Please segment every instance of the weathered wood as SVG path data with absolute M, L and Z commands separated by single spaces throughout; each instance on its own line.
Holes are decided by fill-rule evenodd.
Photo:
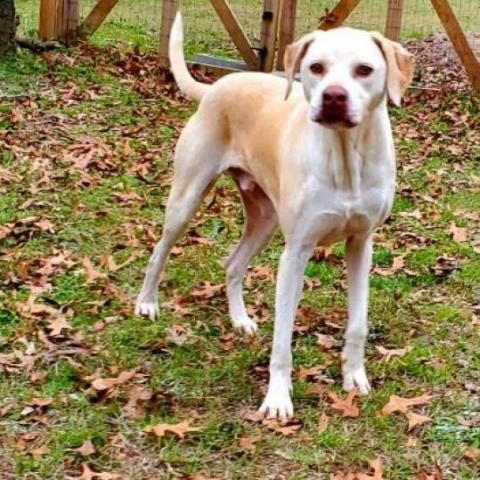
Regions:
M 39 25 L 39 36 L 42 41 L 56 39 L 56 20 L 57 0 L 41 0 L 40 6 Z
M 79 37 L 86 37 L 92 35 L 99 27 L 113 8 L 118 2 L 118 0 L 99 0 L 98 2 L 87 17 L 83 22 L 79 29 Z
M 0 0 L 0 57 L 10 52 L 15 52 L 15 42 L 16 20 L 15 6 L 13 0 Z
M 480 64 L 466 38 L 454 13 L 448 1 L 449 0 L 431 0 L 432 4 L 438 15 L 444 27 L 446 32 L 452 43 L 474 87 L 475 88 L 480 90 Z
M 357 6 L 361 0 L 340 0 L 340 2 L 336 5 L 334 9 L 326 14 L 319 26 L 319 28 L 323 30 L 327 30 L 341 26 L 346 19 L 352 12 Z
M 271 72 L 273 69 L 275 57 L 278 31 L 278 23 L 280 8 L 280 0 L 264 0 L 264 6 L 262 19 L 260 49 L 261 55 L 261 70 L 267 72 Z
M 394 41 L 399 41 L 401 36 L 402 22 L 403 13 L 404 7 L 404 0 L 388 0 L 388 4 L 387 17 L 385 31 L 385 36 L 390 39 Z
M 279 41 L 276 66 L 278 70 L 284 70 L 284 58 L 286 47 L 294 41 L 295 37 L 296 20 L 297 0 L 283 0 L 281 10 L 279 32 Z
M 169 56 L 168 52 L 169 48 L 169 43 L 171 31 L 179 5 L 179 0 L 164 0 L 162 6 L 162 12 L 159 45 L 159 60 L 161 65 L 168 68 L 169 62 Z
M 229 35 L 243 59 L 244 59 L 250 70 L 257 70 L 259 65 L 258 57 L 256 55 L 250 43 L 236 17 L 226 0 L 210 0 L 212 5 L 227 31 Z
M 42 0 L 40 6 L 40 12 L 39 35 L 42 40 L 59 40 L 65 43 L 71 43 L 75 40 L 76 36 L 79 13 L 79 0 Z

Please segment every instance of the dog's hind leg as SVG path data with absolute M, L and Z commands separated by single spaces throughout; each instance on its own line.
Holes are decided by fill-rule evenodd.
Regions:
M 241 171 L 233 170 L 232 174 L 237 183 L 243 201 L 245 220 L 244 232 L 240 241 L 228 259 L 225 264 L 227 284 L 227 294 L 229 306 L 229 312 L 233 326 L 243 330 L 248 334 L 254 334 L 257 328 L 256 324 L 247 314 L 243 298 L 243 279 L 251 260 L 269 241 L 276 229 L 278 222 L 276 213 L 273 204 L 263 191 L 253 180 L 249 175 Z
M 171 249 L 176 241 L 186 229 L 189 221 L 197 211 L 202 200 L 209 190 L 222 170 L 220 162 L 223 154 L 221 146 L 215 148 L 215 138 L 205 138 L 200 145 L 195 145 L 193 141 L 187 142 L 186 138 L 192 139 L 193 132 L 180 139 L 177 149 L 174 178 L 166 209 L 164 226 L 162 236 L 149 260 L 147 269 L 142 288 L 136 303 L 135 314 L 140 315 L 146 315 L 153 319 L 159 314 L 158 299 L 158 289 L 164 267 Z M 219 159 L 213 162 L 212 158 Z

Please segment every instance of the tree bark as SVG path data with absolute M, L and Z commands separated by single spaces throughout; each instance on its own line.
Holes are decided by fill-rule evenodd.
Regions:
M 0 56 L 10 51 L 15 51 L 16 46 L 15 37 L 16 24 L 14 0 L 0 0 Z

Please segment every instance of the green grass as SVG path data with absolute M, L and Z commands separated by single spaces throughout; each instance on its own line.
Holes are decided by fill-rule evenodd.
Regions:
M 1 184 L 0 220 L 3 225 L 31 217 L 48 218 L 54 226 L 54 233 L 18 223 L 13 233 L 0 240 L 0 358 L 10 354 L 13 367 L 0 361 L 0 395 L 2 399 L 0 466 L 1 478 L 61 479 L 80 476 L 83 461 L 96 471 L 115 472 L 130 480 L 150 478 L 256 478 L 322 479 L 339 468 L 366 471 L 368 461 L 380 455 L 385 465 L 384 479 L 411 479 L 419 469 L 441 465 L 449 478 L 475 480 L 478 467 L 462 455 L 467 447 L 480 447 L 479 423 L 465 426 L 458 418 L 470 421 L 480 414 L 473 387 L 480 375 L 478 326 L 471 325 L 473 306 L 478 304 L 480 258 L 470 242 L 454 243 L 448 230 L 452 222 L 467 229 L 473 240 L 478 233 L 478 196 L 474 179 L 480 176 L 472 130 L 478 112 L 474 96 L 446 93 L 438 109 L 419 99 L 403 109 L 392 112 L 398 154 L 399 186 L 391 220 L 378 232 L 374 255 L 374 267 L 388 269 L 397 255 L 404 255 L 405 268 L 389 276 L 371 274 L 370 332 L 367 350 L 368 368 L 374 389 L 371 395 L 360 400 L 362 414 L 356 419 L 345 419 L 330 409 L 328 399 L 305 394 L 310 383 L 294 379 L 294 404 L 302 429 L 291 437 L 283 437 L 244 419 L 243 412 L 259 406 L 265 386 L 272 332 L 274 282 L 253 279 L 245 294 L 261 318 L 261 338 L 253 342 L 231 334 L 224 294 L 204 302 L 190 298 L 189 293 L 202 282 L 223 283 L 221 262 L 241 232 L 242 212 L 231 181 L 222 178 L 215 188 L 215 201 L 201 210 L 181 244 L 183 252 L 171 258 L 161 289 L 162 316 L 156 321 L 132 316 L 132 307 L 152 247 L 159 236 L 170 182 L 172 153 L 178 133 L 196 106 L 176 97 L 160 83 L 154 69 L 141 76 L 118 67 L 119 50 L 95 51 L 95 61 L 81 50 L 60 52 L 52 64 L 26 53 L 0 64 L 0 80 L 7 93 L 0 115 L 1 169 L 16 175 Z M 324 321 L 340 322 L 346 312 L 344 250 L 341 244 L 334 246 L 335 261 L 310 260 L 305 273 L 308 280 L 320 281 L 320 285 L 306 291 L 301 305 L 313 315 L 302 320 L 311 330 L 294 338 L 295 369 L 331 362 L 325 373 L 340 393 L 341 373 L 338 347 L 326 352 L 316 345 L 316 333 L 331 335 L 342 341 L 342 333 Z M 412 396 L 431 391 L 432 402 L 415 410 L 432 417 L 432 422 L 408 434 L 404 415 L 377 416 L 391 395 Z M 60 311 L 72 328 L 61 337 L 49 337 L 49 316 L 28 314 L 21 310 L 31 291 L 39 293 L 35 302 Z M 202 429 L 181 439 L 171 436 L 159 440 L 142 431 L 148 425 L 186 420 Z M 138 376 L 107 394 L 94 391 L 87 377 L 97 371 L 104 379 L 135 368 Z M 138 419 L 127 415 L 125 409 L 133 386 L 148 388 L 154 393 Z M 281 234 L 253 262 L 276 268 L 282 245 Z M 405 356 L 383 362 L 374 347 L 411 348 Z M 87 283 L 82 263 L 86 256 L 106 278 Z M 52 404 L 31 414 L 23 412 L 34 397 L 51 398 Z M 169 340 L 172 325 L 180 325 L 187 331 L 185 343 L 178 345 Z M 254 452 L 244 452 L 238 447 L 239 438 L 259 436 Z M 106 270 L 105 257 L 112 256 L 118 266 L 134 253 L 137 257 L 116 272 Z M 42 274 L 46 260 L 61 253 L 69 260 Z M 89 439 L 96 452 L 84 458 L 73 450 Z M 166 302 L 179 297 L 191 314 L 176 313 Z M 332 419 L 324 433 L 318 433 L 317 422 L 323 411 Z M 93 149 L 88 166 L 74 170 L 71 159 L 83 159 Z M 36 357 L 32 365 L 16 368 L 28 349 Z M 32 456 L 30 451 L 46 443 L 50 449 L 47 455 Z M 211 240 L 212 246 L 192 242 L 195 235 Z M 416 447 L 405 447 L 409 434 L 419 439 Z M 14 109 L 24 118 L 16 121 L 8 113 Z M 418 210 L 424 215 L 419 219 L 407 214 Z M 453 143 L 462 151 L 460 155 L 449 150 Z
M 103 45 L 115 45 L 119 42 L 128 47 L 137 46 L 142 50 L 153 50 L 157 49 L 161 12 L 161 0 L 144 0 L 140 2 L 133 0 L 122 0 L 114 8 L 105 22 L 92 38 L 93 42 Z M 234 52 L 234 48 L 218 18 L 208 1 L 184 0 L 181 5 L 185 18 L 187 54 L 205 53 L 231 56 Z M 421 38 L 444 30 L 429 1 L 406 0 L 403 21 L 403 35 L 404 39 Z M 387 1 L 363 0 L 347 21 L 348 25 L 359 28 L 383 31 L 386 21 Z M 257 43 L 259 39 L 262 10 L 262 2 L 258 0 L 228 0 L 245 31 L 253 43 Z M 337 4 L 337 0 L 328 0 L 320 3 L 316 0 L 303 0 L 298 4 L 297 34 L 301 35 L 316 28 L 327 7 L 330 11 Z M 475 32 L 478 28 L 478 21 L 480 10 L 477 0 L 450 0 L 451 5 L 463 29 L 468 32 Z M 21 18 L 21 31 L 34 37 L 38 29 L 39 3 L 31 0 L 16 0 L 16 6 Z M 85 18 L 97 1 L 86 0 L 81 2 L 81 17 Z

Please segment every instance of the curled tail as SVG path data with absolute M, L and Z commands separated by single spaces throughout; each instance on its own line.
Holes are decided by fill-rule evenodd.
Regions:
M 183 27 L 181 14 L 178 11 L 171 31 L 169 45 L 169 56 L 172 72 L 180 90 L 187 95 L 196 100 L 201 100 L 209 89 L 209 85 L 198 82 L 193 78 L 188 70 L 185 60 L 183 48 Z

